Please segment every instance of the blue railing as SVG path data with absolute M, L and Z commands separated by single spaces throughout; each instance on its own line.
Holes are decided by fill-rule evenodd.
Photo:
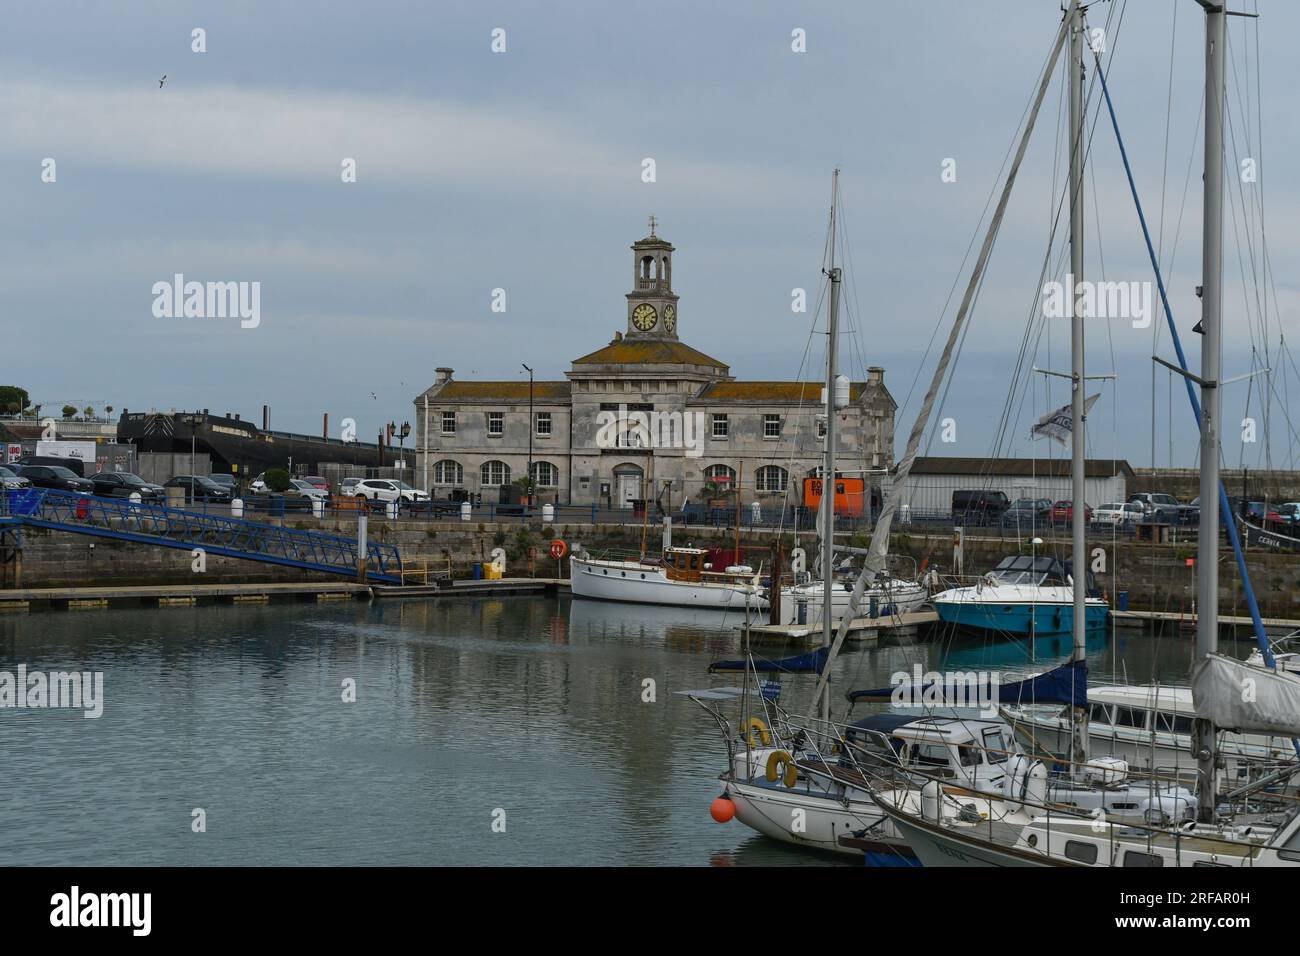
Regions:
M 25 525 L 167 547 L 188 549 L 201 548 L 207 553 L 350 576 L 359 570 L 356 538 L 271 525 L 259 522 L 154 504 L 135 503 L 123 498 L 107 498 L 39 488 L 5 492 L 10 514 Z M 366 571 L 368 579 L 401 583 L 401 555 L 395 546 L 368 541 L 366 548 Z

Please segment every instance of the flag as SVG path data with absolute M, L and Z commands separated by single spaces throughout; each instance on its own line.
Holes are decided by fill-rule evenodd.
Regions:
M 1073 427 L 1073 420 L 1072 409 L 1069 404 L 1044 416 L 1031 429 L 1031 438 L 1047 436 L 1063 444 L 1068 444 L 1072 435 Z M 1099 393 L 1086 398 L 1084 405 L 1084 415 L 1086 416 L 1099 397 Z

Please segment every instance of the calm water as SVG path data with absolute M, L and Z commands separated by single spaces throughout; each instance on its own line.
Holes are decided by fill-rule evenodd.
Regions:
M 716 825 L 707 815 L 725 755 L 715 722 L 673 691 L 735 682 L 705 674 L 708 661 L 738 655 L 737 620 L 708 613 L 523 597 L 492 600 L 184 608 L 10 615 L 0 619 L 0 669 L 104 671 L 104 714 L 92 721 L 73 710 L 0 710 L 0 864 L 206 864 L 229 865 L 429 864 L 782 865 L 835 863 L 757 837 L 740 824 Z M 964 640 L 842 653 L 835 688 L 888 685 L 889 675 L 918 661 L 929 669 L 1022 666 L 1025 648 Z M 1122 668 L 1134 680 L 1185 676 L 1192 648 L 1188 638 L 1119 637 L 1117 649 L 1100 642 L 1091 650 L 1093 673 Z M 1068 645 L 1040 639 L 1039 659 L 1067 654 Z M 657 681 L 657 703 L 640 702 L 644 678 Z M 191 811 L 206 810 L 207 833 L 191 833 Z M 812 682 L 798 678 L 787 699 L 805 701 Z M 357 702 L 343 703 L 342 683 L 355 679 Z M 505 833 L 491 831 L 496 808 L 505 809 Z

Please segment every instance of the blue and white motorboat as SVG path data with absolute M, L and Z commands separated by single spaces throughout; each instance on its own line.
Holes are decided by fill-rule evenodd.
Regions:
M 1072 586 L 1067 567 L 1053 556 L 1010 555 L 1006 557 L 975 585 L 950 589 L 935 595 L 931 600 L 941 620 L 967 629 L 1027 637 L 1071 633 L 1074 613 Z M 1107 603 L 1090 586 L 1086 606 L 1086 629 L 1103 628 L 1109 611 Z

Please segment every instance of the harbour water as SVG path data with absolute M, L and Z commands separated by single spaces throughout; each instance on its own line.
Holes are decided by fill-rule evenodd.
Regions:
M 0 670 L 103 671 L 104 714 L 87 720 L 80 710 L 0 709 L 0 865 L 370 865 L 796 865 L 844 862 L 795 851 L 759 837 L 738 823 L 716 825 L 708 815 L 725 757 L 719 730 L 701 709 L 672 692 L 735 682 L 735 675 L 709 677 L 709 661 L 739 656 L 738 620 L 720 613 L 521 597 L 485 600 L 225 606 L 12 615 L 0 620 Z M 957 639 L 906 647 L 848 650 L 837 659 L 835 689 L 888 685 L 891 674 L 912 669 L 1023 667 L 1025 648 Z M 1193 654 L 1191 639 L 1122 633 L 1090 650 L 1094 679 L 1126 673 L 1131 680 L 1184 680 Z M 1038 642 L 1040 660 L 1068 654 L 1068 639 Z M 787 701 L 805 702 L 812 680 L 795 677 Z M 207 831 L 194 833 L 195 809 L 202 809 Z M 654 681 L 655 702 L 644 702 L 646 679 Z M 347 681 L 355 681 L 355 702 L 344 702 Z M 800 649 L 770 648 L 772 657 Z

